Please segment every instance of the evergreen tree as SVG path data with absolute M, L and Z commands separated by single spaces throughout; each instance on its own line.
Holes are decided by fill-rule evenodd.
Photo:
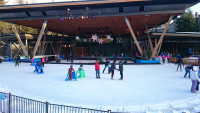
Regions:
M 177 18 L 176 23 L 176 24 L 175 28 L 176 32 L 198 32 L 198 24 L 197 20 L 194 15 L 193 15 L 191 10 L 187 10 L 185 13 L 180 16 L 180 18 Z

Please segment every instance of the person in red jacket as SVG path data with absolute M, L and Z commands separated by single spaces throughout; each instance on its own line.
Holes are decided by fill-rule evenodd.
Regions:
M 45 57 L 43 57 L 42 60 L 42 65 L 44 68 L 44 63 L 46 62 L 45 59 Z
M 97 59 L 95 65 L 96 77 L 98 79 L 100 79 L 100 67 Z

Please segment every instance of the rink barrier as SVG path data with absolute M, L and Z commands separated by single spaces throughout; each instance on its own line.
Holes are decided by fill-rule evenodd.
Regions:
M 111 113 L 111 110 L 104 111 L 102 110 L 93 109 L 78 107 L 69 106 L 54 104 L 52 104 L 48 102 L 43 102 L 35 100 L 22 97 L 14 95 L 13 95 L 10 93 L 6 93 L 0 92 L 0 113 Z

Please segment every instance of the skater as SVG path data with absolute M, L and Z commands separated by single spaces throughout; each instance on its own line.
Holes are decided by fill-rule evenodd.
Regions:
M 72 65 L 71 64 L 69 70 L 68 68 L 69 80 L 72 80 L 72 72 L 75 72 L 75 70 L 74 70 Z
M 37 72 L 38 73 L 39 62 L 38 64 L 36 61 L 35 65 L 35 69 L 33 73 Z
M 113 81 L 114 71 L 115 69 L 118 70 L 115 66 L 116 66 L 115 62 L 116 64 L 116 60 L 114 60 L 112 64 L 110 69 L 111 73 L 111 78 Z
M 193 66 L 193 71 L 191 71 L 191 79 L 192 83 L 191 90 L 192 93 L 196 93 L 197 92 L 196 87 L 197 89 L 197 83 L 199 80 L 198 71 L 198 67 L 197 66 Z
M 106 68 L 107 68 L 110 62 L 107 57 L 105 64 L 105 67 L 103 71 L 103 74 Z M 108 74 L 109 72 L 109 67 L 108 69 Z
M 2 63 L 2 60 L 0 55 L 0 63 Z
M 19 66 L 19 60 L 18 56 L 16 57 L 15 58 L 15 66 Z
M 47 64 L 48 61 L 48 57 L 45 58 Z
M 81 67 L 79 67 L 77 72 L 76 73 L 76 77 L 79 78 L 85 77 L 85 74 L 82 63 L 80 66 Z M 79 73 L 79 77 L 78 75 Z
M 170 54 L 168 52 L 167 57 L 168 64 L 170 61 L 169 62 L 170 57 Z
M 198 80 L 197 83 L 196 90 L 199 91 L 199 84 L 200 82 Z M 198 77 L 200 77 L 200 66 L 199 68 Z
M 121 77 L 119 80 L 123 80 L 123 62 L 124 61 L 120 60 L 119 65 L 119 69 Z
M 184 78 L 186 78 L 188 72 L 189 74 L 188 78 L 190 78 L 190 70 L 194 67 L 192 65 L 190 66 L 186 66 L 185 68 L 186 74 L 185 72 Z
M 163 65 L 165 62 L 166 56 L 164 54 L 162 55 Z
M 97 59 L 95 65 L 96 77 L 98 79 L 100 79 L 100 67 Z
M 180 67 L 180 71 L 182 71 L 182 67 L 181 67 L 183 63 L 183 68 L 184 66 L 181 56 L 180 55 L 177 61 L 177 65 L 178 63 L 177 68 L 177 72 L 179 67 Z
M 74 57 L 72 53 L 71 58 L 71 63 L 73 63 L 73 61 Z
M 42 60 L 42 65 L 44 68 L 44 63 L 46 62 L 45 59 L 45 57 L 43 57 Z

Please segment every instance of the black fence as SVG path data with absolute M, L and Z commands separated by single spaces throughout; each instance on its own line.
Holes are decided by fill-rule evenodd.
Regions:
M 0 92 L 0 113 L 111 113 L 111 110 L 107 110 L 107 111 L 93 109 L 77 107 L 61 105 L 53 104 L 47 102 L 43 102 L 30 99 L 13 95 L 10 92 L 9 94 L 7 93 Z

